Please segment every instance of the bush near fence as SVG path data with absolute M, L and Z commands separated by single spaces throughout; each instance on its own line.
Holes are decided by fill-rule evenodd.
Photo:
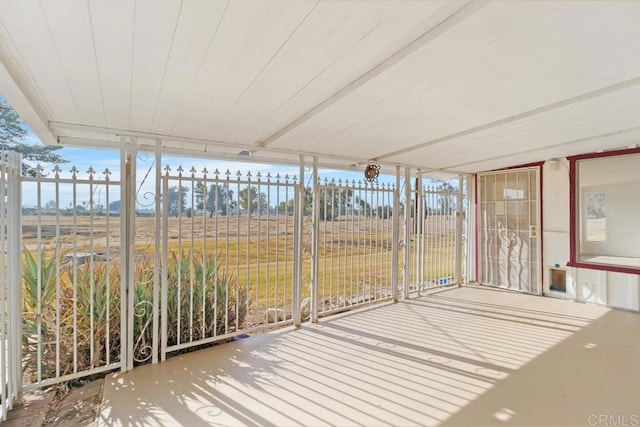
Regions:
M 23 267 L 23 361 L 25 381 L 29 383 L 38 381 L 38 353 L 40 353 L 41 379 L 53 378 L 118 362 L 120 357 L 120 263 L 107 260 L 91 260 L 75 267 L 64 263 L 64 254 L 58 257 L 34 254 L 25 247 Z M 215 254 L 192 256 L 173 252 L 168 260 L 168 325 L 178 325 L 178 316 L 183 326 L 192 324 L 194 328 L 170 328 L 168 332 L 168 345 L 229 333 L 242 328 L 247 312 L 247 291 L 237 287 L 236 278 L 231 274 L 222 272 Z M 146 257 L 135 261 L 134 318 L 134 336 L 139 337 L 135 347 L 134 360 L 141 362 L 149 360 L 152 340 L 153 270 L 152 261 Z M 179 283 L 183 287 L 192 279 L 194 294 L 185 291 L 178 292 Z M 190 267 L 195 274 L 191 278 Z M 74 292 L 77 301 L 74 305 Z

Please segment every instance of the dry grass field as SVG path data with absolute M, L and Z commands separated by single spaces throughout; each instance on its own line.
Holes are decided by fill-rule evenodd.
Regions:
M 241 216 L 195 217 L 167 217 L 167 257 L 187 258 L 215 254 L 220 270 L 235 277 L 240 286 L 247 286 L 250 298 L 261 310 L 270 306 L 289 305 L 292 297 L 294 248 L 294 216 L 271 215 L 263 218 Z M 392 220 L 373 217 L 350 217 L 331 221 L 323 221 L 319 224 L 318 267 L 319 294 L 321 298 L 330 299 L 342 298 L 343 304 L 353 297 L 362 296 L 379 297 L 388 290 L 392 273 Z M 32 217 L 24 216 L 22 222 L 24 247 L 34 253 L 40 248 L 45 254 L 53 256 L 57 247 L 62 257 L 80 254 L 95 254 L 97 259 L 119 262 L 120 252 L 121 218 L 117 217 L 51 216 Z M 411 239 L 411 261 L 414 266 L 417 255 L 416 246 L 422 245 L 426 250 L 427 267 L 423 273 L 427 277 L 450 276 L 453 272 L 453 260 L 455 221 L 452 217 L 433 217 L 427 219 L 425 240 Z M 161 224 L 156 224 L 155 217 L 137 217 L 135 225 L 135 259 L 152 260 L 157 247 L 163 252 Z M 311 254 L 312 238 L 311 217 L 305 217 L 302 233 L 303 258 L 302 271 L 302 297 L 309 295 L 312 270 Z M 411 281 L 416 280 L 416 270 L 411 268 Z

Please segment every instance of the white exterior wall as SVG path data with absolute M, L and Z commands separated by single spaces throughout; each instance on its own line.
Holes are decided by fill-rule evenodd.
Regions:
M 543 294 L 563 295 L 557 292 L 550 292 L 549 269 L 557 265 L 567 271 L 567 288 L 565 296 L 572 299 L 606 305 L 618 308 L 637 311 L 640 309 L 640 276 L 635 274 L 618 273 L 588 269 L 567 267 L 570 256 L 570 248 L 569 227 L 570 223 L 569 206 L 569 163 L 565 158 L 555 161 L 548 161 L 543 166 L 542 216 L 543 220 Z

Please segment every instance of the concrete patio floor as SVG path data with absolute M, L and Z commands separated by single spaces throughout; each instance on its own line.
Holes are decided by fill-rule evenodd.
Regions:
M 393 304 L 375 306 L 322 320 L 317 324 L 254 336 L 174 358 L 160 364 L 145 366 L 106 378 L 98 425 L 117 425 L 213 425 L 310 426 L 333 425 L 593 425 L 602 424 L 603 416 L 630 422 L 640 415 L 639 397 L 640 370 L 627 368 L 638 363 L 640 352 L 640 315 L 561 299 L 544 298 L 492 289 L 460 287 Z

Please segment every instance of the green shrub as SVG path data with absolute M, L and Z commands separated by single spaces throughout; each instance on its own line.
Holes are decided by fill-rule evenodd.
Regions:
M 64 265 L 62 253 L 58 259 L 41 253 L 40 259 L 25 247 L 23 262 L 23 348 L 25 379 L 29 382 L 37 381 L 37 356 L 40 351 L 42 379 L 84 370 L 119 361 L 121 352 L 120 286 L 121 274 L 119 261 L 93 260 L 77 266 Z M 237 331 L 244 327 L 244 320 L 247 314 L 248 299 L 246 286 L 240 287 L 232 275 L 223 271 L 216 255 L 186 252 L 174 253 L 169 256 L 167 281 L 168 291 L 167 307 L 168 345 L 195 341 Z M 134 332 L 134 359 L 138 364 L 151 361 L 153 337 L 153 261 L 149 256 L 134 260 L 134 308 L 133 322 Z M 57 371 L 56 336 L 59 340 L 60 358 Z M 178 333 L 177 325 L 179 318 L 181 327 Z M 74 347 L 77 360 L 74 365 Z M 59 282 L 60 290 L 56 291 Z

